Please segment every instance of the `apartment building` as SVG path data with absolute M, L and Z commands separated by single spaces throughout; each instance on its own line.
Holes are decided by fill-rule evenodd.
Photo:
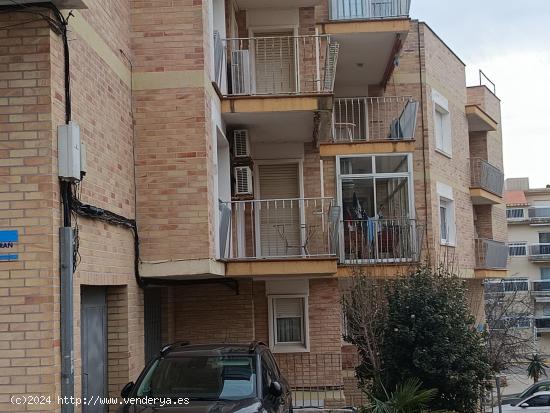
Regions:
M 92 0 L 53 1 L 67 17 L 69 61 L 58 28 L 42 16 L 56 13 L 30 2 L 16 9 L 11 1 L 2 1 L 0 40 L 0 134 L 2 141 L 0 200 L 0 239 L 7 246 L 0 265 L 0 366 L 0 410 L 21 411 L 35 407 L 10 404 L 10 395 L 23 394 L 117 395 L 122 385 L 135 378 L 147 359 L 165 343 L 182 340 L 194 343 L 263 341 L 268 343 L 296 389 L 296 405 L 336 406 L 354 404 L 353 351 L 342 340 L 341 296 L 356 271 L 380 277 L 396 277 L 421 262 L 447 262 L 456 267 L 469 286 L 473 310 L 480 320 L 483 312 L 482 280 L 506 274 L 507 254 L 499 98 L 485 86 L 466 87 L 464 64 L 427 24 L 409 18 L 409 0 L 229 0 L 152 2 Z M 80 166 L 85 175 L 59 181 L 58 125 L 73 133 L 77 123 L 86 155 Z M 59 227 L 73 228 L 75 243 L 72 307 L 61 299 L 67 292 L 59 277 L 67 272 L 69 238 L 60 237 Z M 74 344 L 66 342 L 72 320 Z
M 529 178 L 512 178 L 506 180 L 506 188 L 505 197 L 507 208 L 508 236 L 510 261 L 509 268 L 510 282 L 514 281 L 524 286 L 524 290 L 530 290 L 534 302 L 533 307 L 534 311 L 532 324 L 538 349 L 543 354 L 550 354 L 550 309 L 548 297 L 550 290 L 550 240 L 550 188 L 530 188 Z

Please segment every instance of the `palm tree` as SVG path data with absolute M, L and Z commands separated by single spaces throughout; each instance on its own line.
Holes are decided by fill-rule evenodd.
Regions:
M 533 354 L 532 356 L 527 358 L 529 362 L 527 369 L 528 376 L 534 380 L 534 383 L 537 383 L 542 375 L 547 376 L 546 369 L 549 366 L 545 362 L 541 355 L 537 354 Z
M 424 412 L 429 403 L 437 393 L 436 389 L 422 390 L 420 380 L 413 378 L 397 386 L 394 392 L 389 395 L 386 392 L 386 400 L 373 399 L 372 408 L 372 413 L 420 413 Z

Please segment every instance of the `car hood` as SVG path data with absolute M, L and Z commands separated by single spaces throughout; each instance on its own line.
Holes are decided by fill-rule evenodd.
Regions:
M 226 401 L 190 401 L 188 405 L 166 406 L 150 406 L 134 405 L 122 407 L 119 411 L 121 413 L 253 413 L 258 412 L 262 404 L 256 399 L 246 399 L 248 400 Z

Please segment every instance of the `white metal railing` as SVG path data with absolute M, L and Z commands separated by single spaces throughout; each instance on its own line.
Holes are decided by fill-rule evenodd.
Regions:
M 541 206 L 539 207 L 530 207 L 528 210 L 528 214 L 531 221 L 549 221 L 550 219 L 550 207 Z
M 338 230 L 337 227 L 340 211 L 339 207 L 335 206 L 333 198 L 294 198 L 292 199 L 280 199 L 237 201 L 222 203 L 229 219 L 222 220 L 220 233 L 226 235 L 221 237 L 222 251 L 222 258 L 230 260 L 248 260 L 272 258 L 305 258 L 329 256 L 336 256 Z
M 506 212 L 507 220 L 510 221 L 524 221 L 525 219 L 525 209 L 523 208 L 507 208 Z M 550 210 L 549 213 L 550 215 Z
M 531 281 L 532 285 L 531 289 L 533 293 L 538 295 L 545 294 L 543 295 L 550 294 L 550 280 L 533 280 L 535 281 Z
M 504 187 L 504 173 L 496 167 L 490 164 L 486 161 L 480 158 L 470 158 L 471 176 L 471 187 L 478 187 L 486 190 L 498 196 L 502 196 Z
M 393 140 L 405 140 L 414 139 L 418 109 L 418 102 L 407 96 L 399 97 L 367 97 L 339 98 L 335 99 L 333 111 L 333 125 L 332 138 L 334 142 Z
M 541 243 L 537 244 L 532 244 L 528 246 L 529 250 L 529 259 L 532 261 L 542 261 L 546 262 L 550 261 L 550 243 Z
M 376 19 L 408 17 L 410 10 L 410 0 L 330 0 L 329 17 L 332 20 Z
M 342 224 L 340 260 L 346 264 L 367 264 L 390 263 L 417 262 L 420 258 L 421 241 L 422 231 L 418 228 L 415 220 L 406 218 L 390 219 L 343 220 Z
M 334 88 L 334 84 L 339 48 L 337 43 L 331 41 L 330 35 L 303 35 L 299 36 L 263 36 L 244 38 L 231 38 L 222 40 L 223 57 L 222 61 L 229 63 L 229 74 L 228 78 L 230 82 L 228 95 L 235 96 L 258 95 L 282 95 L 332 93 Z
M 487 239 L 475 239 L 476 268 L 481 269 L 507 269 L 508 251 L 508 247 L 505 243 Z
M 509 293 L 524 292 L 528 292 L 530 288 L 530 283 L 528 278 L 513 278 L 509 279 L 497 279 L 493 280 L 489 279 L 484 281 L 484 289 L 486 294 L 497 293 Z

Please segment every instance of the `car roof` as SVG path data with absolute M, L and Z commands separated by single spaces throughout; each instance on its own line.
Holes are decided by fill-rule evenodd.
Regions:
M 221 344 L 196 344 L 192 345 L 185 343 L 178 343 L 166 346 L 161 350 L 161 355 L 166 357 L 189 356 L 209 356 L 232 355 L 248 355 L 260 352 L 267 346 L 260 342 L 254 342 L 250 344 L 229 344 L 225 343 Z

